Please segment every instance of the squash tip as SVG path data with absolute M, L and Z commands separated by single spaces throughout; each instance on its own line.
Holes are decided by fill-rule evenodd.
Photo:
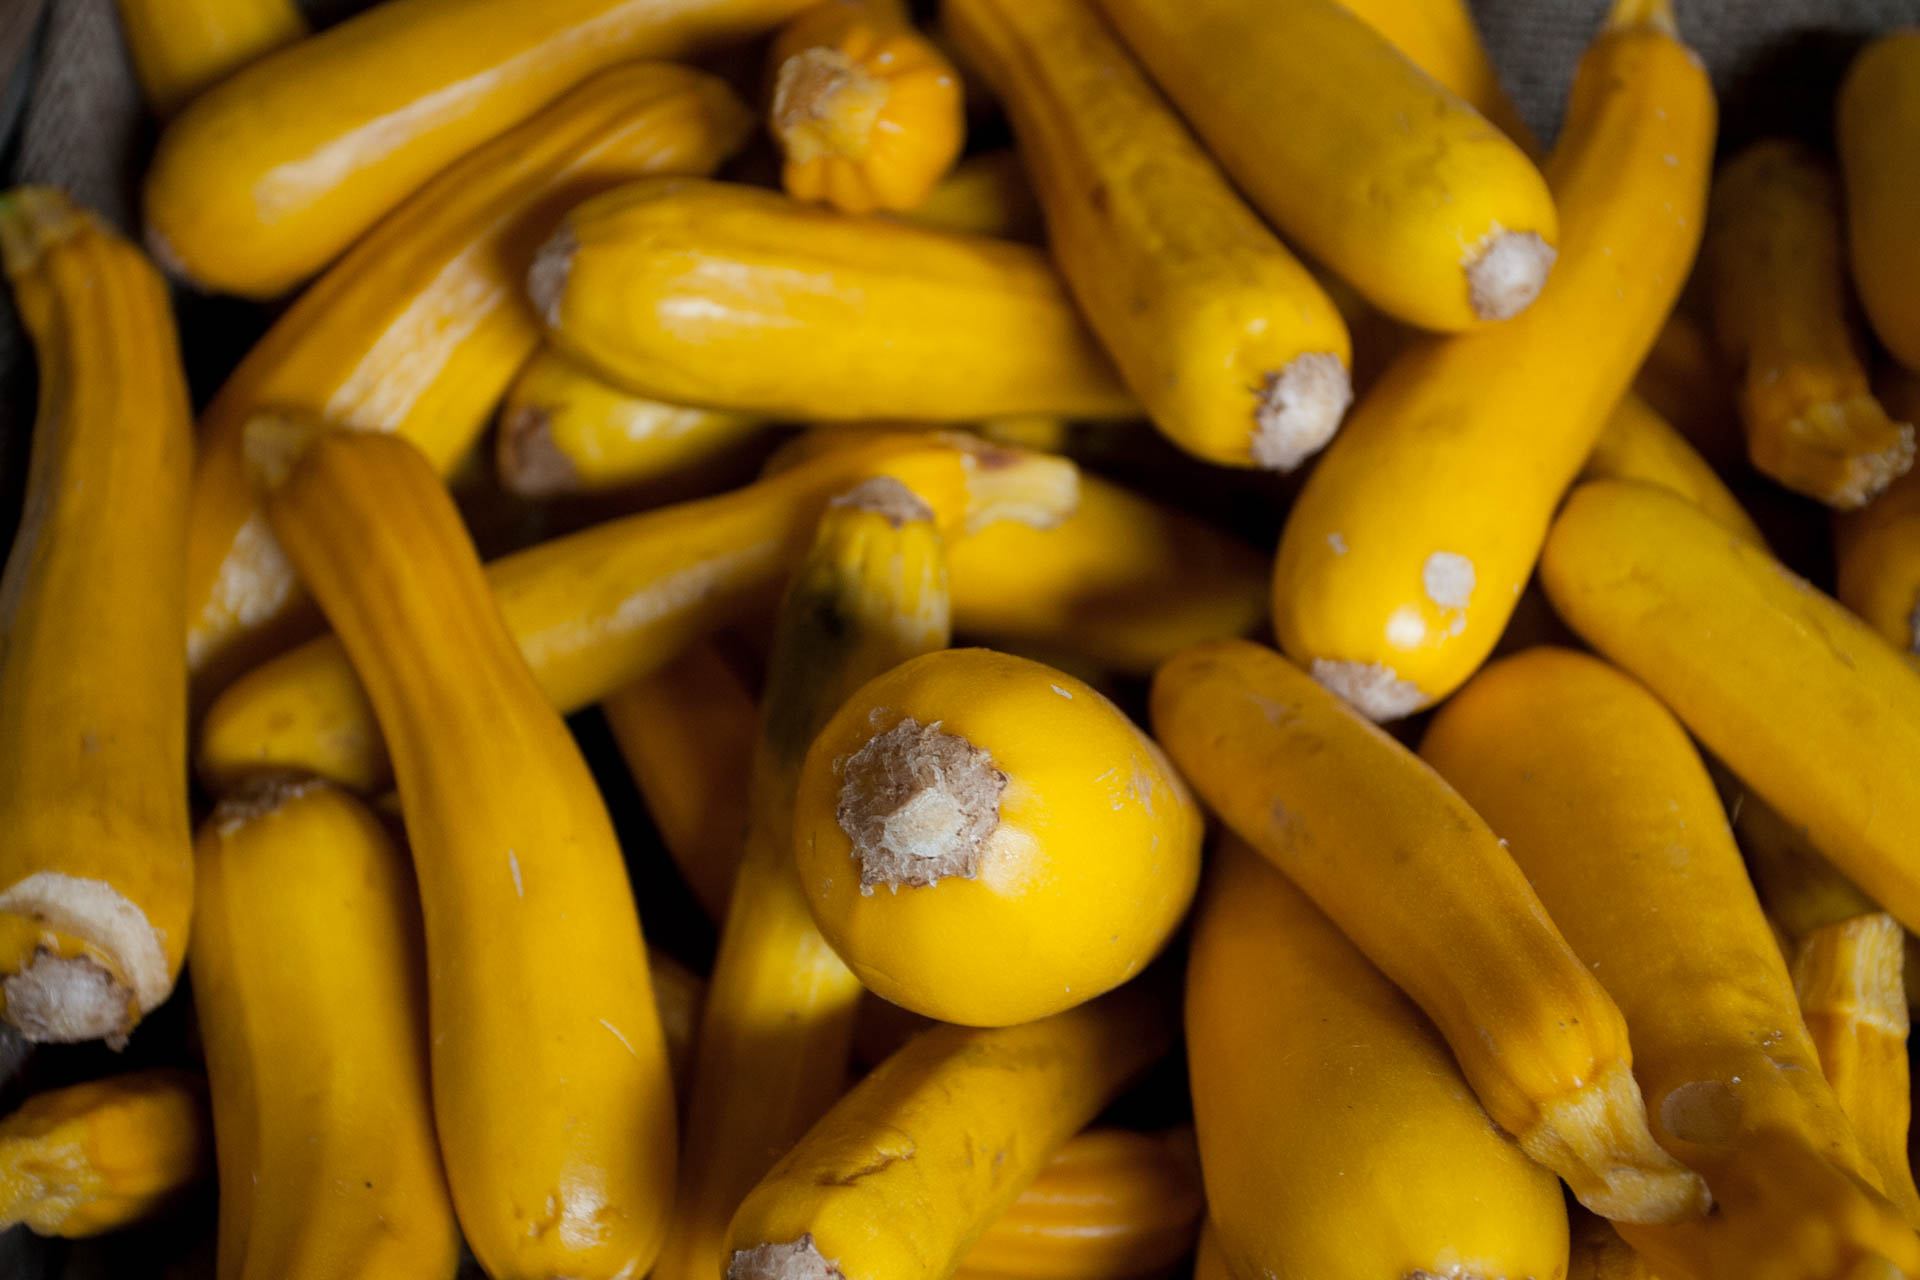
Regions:
M 815 45 L 784 60 L 776 72 L 770 115 L 770 125 L 790 164 L 806 165 L 834 155 L 857 159 L 866 153 L 869 140 L 891 93 L 885 81 L 871 74 L 839 48 Z
M 76 1043 L 100 1039 L 115 1051 L 124 1048 L 134 1020 L 132 993 L 98 962 L 85 956 L 60 956 L 41 950 L 24 971 L 7 977 L 3 983 L 6 1020 L 28 1040 L 37 1043 Z
M 1538 1162 L 1558 1172 L 1583 1206 L 1614 1221 L 1635 1224 L 1668 1224 L 1701 1218 L 1714 1204 L 1704 1181 L 1658 1145 L 1649 1129 L 1644 1099 L 1627 1063 L 1615 1060 L 1572 1092 L 1540 1107 L 1538 1119 L 1527 1132 L 1517 1135 L 1522 1149 Z
M 553 439 L 551 416 L 545 408 L 534 404 L 519 404 L 502 415 L 498 425 L 496 471 L 502 487 L 516 496 L 535 499 L 573 493 L 581 488 L 579 473 L 572 459 Z
M 568 281 L 579 243 L 571 227 L 563 223 L 539 248 L 529 269 L 526 284 L 528 296 L 537 314 L 549 331 L 561 328 L 561 309 Z
M 1544 288 L 1558 251 L 1536 232 L 1520 232 L 1498 229 L 1479 243 L 1464 263 L 1471 308 L 1480 320 L 1494 322 L 1508 320 L 1526 310 Z
M 30 1040 L 66 1042 L 106 1037 L 111 1047 L 119 1048 L 140 1017 L 168 998 L 175 979 L 157 933 L 143 909 L 108 882 L 41 870 L 17 882 L 0 895 L 0 914 L 13 914 L 45 925 L 85 943 L 96 955 L 59 956 L 41 949 L 23 971 L 5 977 L 5 1019 Z
M 852 854 L 859 865 L 863 893 L 878 887 L 931 887 L 946 877 L 976 878 L 987 843 L 1000 821 L 999 801 L 1009 781 L 987 753 L 963 737 L 942 731 L 937 724 L 923 725 L 910 716 L 870 739 L 844 762 L 835 818 L 852 845 Z
M 1311 351 L 1292 358 L 1279 371 L 1266 374 L 1256 410 L 1250 454 L 1256 465 L 1268 469 L 1288 473 L 1329 443 L 1353 399 L 1350 373 L 1338 354 Z
M 783 1244 L 763 1244 L 733 1252 L 727 1268 L 727 1280 L 845 1280 L 844 1274 L 835 1263 L 825 1259 L 818 1249 L 810 1232 L 796 1240 Z

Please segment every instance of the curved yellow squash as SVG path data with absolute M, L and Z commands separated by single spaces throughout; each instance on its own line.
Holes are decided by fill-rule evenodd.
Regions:
M 1920 30 L 1909 28 L 1887 32 L 1867 45 L 1848 70 L 1836 100 L 1835 135 L 1844 182 L 1853 280 L 1876 334 L 1889 351 L 1909 369 L 1920 371 L 1920 239 L 1913 232 L 1920 219 L 1920 157 L 1913 140 L 1920 132 Z
M 0 989 L 6 1020 L 31 1040 L 123 1042 L 138 1021 L 168 996 L 185 956 L 193 894 L 191 831 L 184 772 L 187 724 L 184 654 L 179 644 L 192 421 L 165 284 L 138 251 L 51 188 L 23 188 L 0 194 L 0 257 L 41 370 L 24 512 L 0 582 Z
M 1629 392 L 1616 407 L 1582 467 L 1581 479 L 1631 480 L 1662 487 L 1692 502 L 1723 525 L 1761 547 L 1767 546 L 1762 533 L 1709 463 L 1678 430 L 1648 404 L 1637 392 Z
M 1503 86 L 1497 69 L 1482 42 L 1468 0 L 1341 0 L 1343 6 L 1355 13 L 1440 84 L 1459 95 L 1530 154 L 1538 153 L 1538 145 Z

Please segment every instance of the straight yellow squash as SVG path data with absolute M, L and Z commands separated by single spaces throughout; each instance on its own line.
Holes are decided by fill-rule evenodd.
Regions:
M 1195 928 L 1185 1003 L 1189 1069 L 1211 1220 L 1228 1265 L 1239 1275 L 1361 1280 L 1406 1276 L 1555 1277 L 1567 1252 L 1567 1210 L 1558 1180 L 1491 1124 L 1434 1026 L 1283 874 L 1230 837 L 1216 851 Z
M 974 437 L 890 435 L 821 458 L 737 491 L 616 520 L 505 557 L 489 566 L 487 579 L 510 630 L 551 702 L 564 712 L 577 711 L 663 664 L 690 643 L 769 606 L 786 574 L 811 544 L 814 522 L 830 498 L 873 474 L 893 474 L 930 505 L 947 533 L 1011 518 L 1046 526 L 1071 513 L 1077 499 L 1077 472 L 1065 461 L 984 444 Z M 258 773 L 293 770 L 327 777 L 364 793 L 376 793 L 392 777 L 379 726 L 337 638 L 321 637 L 257 668 L 230 687 L 202 719 L 198 752 L 200 776 L 217 791 Z
M 30 1040 L 107 1040 L 117 1046 L 171 991 L 185 955 L 194 892 L 186 768 L 187 717 L 184 655 L 180 643 L 191 416 L 165 284 L 139 252 L 55 190 L 27 187 L 0 194 L 0 258 L 41 369 L 24 514 L 0 580 L 0 995 L 5 1019 Z
M 456 1210 L 469 1246 L 493 1280 L 611 1280 L 643 1274 L 658 1251 L 671 1206 L 675 1139 L 674 1098 L 637 915 L 618 841 L 588 767 L 505 626 L 454 507 L 425 456 L 401 438 L 263 418 L 249 427 L 249 459 L 265 485 L 272 526 L 341 638 L 389 743 L 420 888 L 428 966 L 434 1116 Z
M 1878 1191 L 1879 1177 L 1838 1104 L 1800 1015 L 1792 981 L 1746 875 L 1713 783 L 1682 726 L 1646 688 L 1606 663 L 1572 650 L 1542 646 L 1492 664 L 1438 712 L 1421 752 L 1494 826 L 1583 961 L 1589 964 L 1625 1014 L 1655 1135 L 1668 1150 L 1703 1175 L 1716 1203 L 1709 1219 L 1688 1223 L 1619 1226 L 1663 1280 L 1712 1280 L 1836 1276 L 1861 1259 L 1883 1258 L 1910 1275 L 1920 1266 L 1920 1240 Z
M 300 585 L 260 514 L 241 456 L 245 422 L 262 410 L 301 412 L 352 428 L 396 433 L 415 442 L 442 471 L 449 471 L 483 430 L 515 369 L 539 344 L 538 321 L 522 297 L 521 284 L 535 249 L 561 211 L 583 195 L 652 171 L 710 172 L 745 139 L 751 116 L 719 79 L 665 63 L 633 63 L 596 76 L 517 128 L 456 162 L 412 194 L 294 303 L 232 372 L 202 416 L 189 525 L 188 654 L 202 694 L 215 692 L 234 674 L 277 652 L 314 625 Z
M 1913 231 L 1920 218 L 1920 159 L 1912 141 L 1920 131 L 1920 30 L 1910 27 L 1881 34 L 1856 56 L 1841 85 L 1835 106 L 1835 137 L 1844 182 L 1848 220 L 1847 237 L 1854 283 L 1877 336 L 1894 357 L 1909 369 L 1920 372 L 1920 240 Z
M 724 1261 L 727 1224 L 741 1200 L 777 1158 L 837 1099 L 844 1088 L 861 985 L 817 931 L 791 857 L 798 781 L 810 742 L 850 693 L 897 664 L 948 644 L 951 621 L 944 548 L 930 508 L 897 480 L 877 476 L 834 498 L 821 516 L 812 549 L 796 571 L 777 618 L 751 773 L 745 844 L 729 898 L 699 1037 L 679 1185 L 668 1241 L 652 1274 L 658 1280 L 710 1280 Z
M 661 179 L 633 183 L 576 206 L 538 254 L 527 285 L 553 345 L 633 392 L 666 401 L 810 420 L 898 419 L 948 422 L 1027 413 L 1126 418 L 1137 409 L 1077 312 L 1044 252 L 1026 245 L 938 231 L 878 217 L 854 218 L 738 184 Z
M 1632 480 L 1661 487 L 1689 500 L 1717 521 L 1761 548 L 1767 546 L 1764 536 L 1716 472 L 1687 439 L 1636 392 L 1628 392 L 1610 416 L 1581 471 L 1581 479 Z
M 1541 578 L 1556 611 L 1588 644 L 1649 685 L 1703 744 L 1792 825 L 1803 829 L 1816 849 L 1910 929 L 1920 925 L 1920 861 L 1913 856 L 1912 834 L 1920 829 L 1920 737 L 1920 670 L 1858 618 L 1689 503 L 1660 489 L 1633 483 L 1597 480 L 1577 488 L 1556 522 L 1541 562 Z
M 163 118 L 170 117 L 197 95 L 265 54 L 307 36 L 310 27 L 295 0 L 118 0 L 117 9 L 135 74 L 150 111 Z
M 1346 280 L 1377 308 L 1408 324 L 1451 333 L 1519 315 L 1536 299 L 1553 265 L 1559 234 L 1554 195 L 1523 151 L 1457 95 L 1443 87 L 1337 0 L 1295 0 L 1279 6 L 1248 0 L 1098 0 L 1100 8 L 1240 187 L 1284 236 Z
M 1583 1203 L 1616 1219 L 1660 1222 L 1696 1215 L 1706 1208 L 1705 1188 L 1652 1140 L 1621 1012 L 1575 954 L 1494 834 L 1453 788 L 1405 748 L 1271 649 L 1237 639 L 1200 645 L 1170 660 L 1155 677 L 1150 706 L 1155 734 L 1211 809 L 1241 838 L 1291 878 L 1364 953 L 1432 1018 L 1487 1112 L 1535 1159 L 1566 1179 Z
M 946 29 L 995 90 L 1009 115 L 1044 213 L 1053 254 L 1077 302 L 1158 428 L 1174 443 L 1202 460 L 1291 471 L 1331 439 L 1352 398 L 1349 338 L 1340 314 L 1310 274 L 1246 204 L 1090 4 L 1080 0 L 950 0 L 942 11 Z
M 1685 279 L 1700 232 L 1714 131 L 1714 104 L 1704 68 L 1675 36 L 1666 0 L 1622 0 L 1580 65 L 1562 134 L 1547 168 L 1562 216 L 1561 257 L 1551 286 L 1524 316 L 1476 334 L 1416 339 L 1399 353 L 1310 476 L 1286 522 L 1272 582 L 1275 632 L 1288 655 L 1375 719 L 1393 719 L 1419 710 L 1458 688 L 1494 649 L 1532 569 L 1558 501 L 1592 449 Z
M 163 133 L 146 175 L 144 200 L 149 242 L 159 260 L 202 289 L 264 298 L 281 294 L 313 275 L 434 175 L 535 112 L 596 71 L 628 59 L 676 59 L 770 29 L 807 0 L 500 0 L 389 0 L 308 39 L 260 59 L 197 99 Z
M 1530 155 L 1538 154 L 1539 146 L 1501 83 L 1500 75 L 1480 38 L 1470 6 L 1463 0 L 1341 0 L 1342 5 L 1358 16 L 1440 84 L 1460 96 Z
M 796 1280 L 837 1275 L 842 1280 L 946 1280 L 969 1247 L 1042 1171 L 1051 1155 L 1172 1045 L 1176 1021 L 1172 984 L 1156 973 L 1098 1000 L 1036 1022 L 993 1030 L 940 1026 L 912 1040 L 847 1093 L 749 1194 L 731 1221 L 728 1280 Z
M 427 1017 L 418 897 L 406 859 L 375 815 L 345 792 L 311 780 L 282 779 L 228 798 L 202 826 L 197 849 L 199 880 L 191 970 L 212 1095 L 215 1146 L 220 1171 L 219 1280 L 447 1280 L 458 1263 L 458 1233 L 436 1142 L 428 1083 Z

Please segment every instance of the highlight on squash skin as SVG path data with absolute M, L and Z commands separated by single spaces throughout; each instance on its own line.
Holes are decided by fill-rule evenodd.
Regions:
M 1582 960 L 1591 965 L 1625 1014 L 1656 1138 L 1707 1180 L 1715 1210 L 1704 1221 L 1620 1225 L 1621 1233 L 1662 1276 L 1840 1275 L 1840 1265 L 1880 1256 L 1910 1273 L 1920 1265 L 1920 1240 L 1878 1191 L 1879 1177 L 1823 1076 L 1783 958 L 1752 890 L 1712 781 L 1681 724 L 1644 686 L 1600 660 L 1572 650 L 1540 647 L 1490 665 L 1438 713 L 1421 751 L 1493 825 Z
M 451 1278 L 458 1262 L 458 1236 L 429 1101 L 427 1017 L 418 902 L 406 854 L 371 811 L 335 787 L 288 776 L 227 797 L 201 827 L 196 850 L 200 876 L 191 964 L 212 1099 L 214 1145 L 220 1168 L 219 1273 L 223 1280 L 280 1280 L 284 1277 L 356 1276 L 368 1280 Z
M 1649 485 L 1597 480 L 1576 488 L 1556 521 L 1541 561 L 1541 580 L 1556 611 L 1583 640 L 1658 693 L 1700 741 L 1864 891 L 1911 928 L 1920 925 L 1920 874 L 1910 853 L 1911 833 L 1920 829 L 1920 778 L 1907 762 L 1920 757 L 1920 670 L 1863 622 L 1755 546 L 1732 535 L 1693 505 Z
M 1374 719 L 1398 719 L 1442 699 L 1466 680 L 1494 649 L 1528 580 L 1558 502 L 1585 462 L 1680 290 L 1700 234 L 1714 134 L 1712 90 L 1700 61 L 1669 33 L 1661 0 L 1620 4 L 1581 61 L 1561 137 L 1545 169 L 1561 211 L 1561 252 L 1553 285 L 1523 316 L 1472 334 L 1416 339 L 1404 347 L 1347 421 L 1303 488 L 1285 523 L 1273 577 L 1274 629 L 1284 651 Z
M 1749 454 L 1756 469 L 1794 490 L 1842 510 L 1860 507 L 1909 469 L 1914 459 L 1914 425 L 1892 420 L 1870 391 L 1862 341 L 1850 318 L 1838 182 L 1822 159 L 1800 144 L 1767 139 L 1749 146 L 1719 169 L 1703 255 L 1712 295 L 1715 326 L 1722 350 L 1742 376 L 1741 404 Z
M 751 770 L 745 844 L 727 907 L 698 1043 L 686 1134 L 670 1231 L 653 1273 L 657 1280 L 710 1280 L 725 1248 L 728 1219 L 767 1168 L 824 1113 L 844 1089 L 861 984 L 821 939 L 791 860 L 797 782 L 809 742 L 850 692 L 897 664 L 948 644 L 951 622 L 944 548 L 931 509 L 902 482 L 875 476 L 836 496 L 821 515 L 809 551 L 793 577 L 777 616 Z
M 212 1154 L 206 1082 L 195 1074 L 171 1068 L 152 1068 L 38 1093 L 0 1121 L 0 1231 L 22 1222 L 38 1235 L 77 1238 L 118 1230 L 152 1218 L 212 1171 Z
M 1150 1134 L 1103 1126 L 1085 1129 L 1062 1145 L 1026 1188 L 965 1253 L 954 1280 L 1139 1280 L 1167 1274 L 1192 1248 L 1205 1206 L 1192 1128 L 1183 1126 Z
M 29 1040 L 124 1043 L 138 1022 L 170 994 L 185 955 L 193 897 L 190 817 L 183 773 L 187 731 L 184 655 L 178 642 L 193 426 L 165 284 L 138 251 L 54 188 L 22 187 L 0 194 L 0 259 L 41 374 L 22 518 L 0 585 L 0 883 L 0 994 L 6 1021 Z
M 953 0 L 942 19 L 971 64 L 994 86 L 1008 112 L 1047 220 L 1053 255 L 1086 316 L 1158 428 L 1179 447 L 1210 462 L 1289 471 L 1327 444 L 1351 401 L 1350 344 L 1343 320 L 1308 271 L 1258 219 L 1094 10 L 1073 0 Z
M 822 202 L 852 214 L 914 209 L 954 165 L 964 142 L 965 123 L 960 76 L 936 44 L 915 30 L 898 0 L 822 0 L 793 18 L 776 34 L 769 53 L 769 128 L 784 157 L 781 185 L 797 199 Z
M 929 503 L 949 537 L 1009 519 L 1046 527 L 1068 516 L 1077 502 L 1078 471 L 1067 460 L 994 446 L 963 434 L 895 434 L 867 439 L 733 492 L 617 520 L 504 557 L 490 565 L 487 576 L 505 617 L 547 695 L 562 712 L 576 711 L 664 664 L 688 644 L 768 607 L 782 577 L 805 553 L 819 512 L 832 496 L 874 474 L 893 475 Z M 201 720 L 197 764 L 201 776 L 216 792 L 263 772 L 292 770 L 327 777 L 362 793 L 377 793 L 392 777 L 379 727 L 337 639 L 323 636 L 249 672 L 224 693 Z
M 1916 1188 L 1908 1152 L 1908 1131 L 1911 1107 L 1907 1045 L 1910 1021 L 1903 971 L 1907 935 L 1896 920 L 1881 911 L 1818 927 L 1800 940 L 1793 964 L 1793 978 L 1801 1012 L 1818 1053 L 1821 1068 L 1854 1128 L 1887 1196 L 1914 1226 L 1920 1227 L 1920 1191 Z
M 1580 472 L 1580 479 L 1629 480 L 1659 486 L 1691 501 L 1723 525 L 1759 547 L 1766 548 L 1766 538 L 1704 457 L 1636 392 L 1630 391 L 1613 411 Z
M 202 416 L 189 526 L 188 651 L 200 698 L 314 629 L 313 613 L 248 484 L 241 453 L 245 422 L 260 410 L 303 413 L 356 429 L 393 432 L 417 443 L 443 472 L 450 470 L 483 430 L 516 369 L 539 343 L 538 321 L 520 293 L 524 271 L 560 210 L 579 196 L 649 172 L 709 172 L 738 147 L 751 128 L 751 115 L 717 77 L 664 63 L 634 63 L 593 77 L 523 124 L 482 146 L 427 181 L 297 299 L 231 373 Z
M 1558 1274 L 1567 1254 L 1567 1213 L 1560 1183 L 1490 1123 L 1434 1026 L 1285 876 L 1230 836 L 1215 850 L 1198 914 L 1187 976 L 1185 1015 L 1191 1085 L 1213 1230 L 1234 1271 L 1244 1276 L 1549 1276 Z
M 507 390 L 500 410 L 496 442 L 496 469 L 503 488 L 522 497 L 543 498 L 617 490 L 673 477 L 723 456 L 764 431 L 768 424 L 755 416 L 660 402 L 628 394 L 551 349 L 542 346 L 522 367 Z
M 809 421 L 898 420 L 954 423 L 1030 412 L 1095 418 L 1132 417 L 1138 408 L 1080 317 L 1046 254 L 1031 246 L 934 230 L 891 218 L 849 216 L 734 183 L 651 179 L 630 184 L 575 206 L 541 249 L 526 284 L 552 344 L 633 392 L 658 399 Z
M 250 64 L 193 101 L 163 132 L 145 178 L 144 205 L 149 249 L 170 271 L 204 290 L 264 299 L 277 296 L 315 274 L 429 180 L 523 121 L 594 73 L 631 59 L 678 59 L 771 29 L 807 0 L 547 0 L 533 7 L 506 0 L 401 0 L 366 11 Z
M 1889 31 L 1867 44 L 1855 58 L 1839 89 L 1835 111 L 1835 137 L 1845 189 L 1848 220 L 1847 235 L 1854 284 L 1877 336 L 1894 357 L 1910 370 L 1920 371 L 1920 247 L 1912 230 L 1920 220 L 1920 159 L 1916 158 L 1912 140 L 1920 130 L 1920 31 L 1909 29 Z
M 782 1158 L 741 1204 L 729 1227 L 728 1280 L 937 1280 L 952 1274 L 969 1248 L 1041 1173 L 1052 1155 L 1172 1046 L 1177 1018 L 1172 985 L 1165 974 L 1152 974 L 1113 993 L 1050 1018 L 1005 1028 L 936 1027 L 908 1043 L 856 1085 Z
M 1837 513 L 1833 525 L 1837 598 L 1898 648 L 1920 657 L 1920 471 L 1911 469 L 1859 510 Z M 1920 420 L 1920 375 L 1890 366 L 1875 381 L 1882 402 L 1892 414 L 1906 421 Z
M 309 25 L 294 0 L 118 0 L 117 6 L 129 56 L 149 109 L 158 117 L 167 118 L 198 94 L 260 57 L 309 34 Z
M 499 1280 L 558 1276 L 606 1280 L 643 1273 L 659 1249 L 669 1211 L 676 1144 L 675 1101 L 636 908 L 617 837 L 581 751 L 526 664 L 489 591 L 479 560 L 432 466 L 413 445 L 388 435 L 309 427 L 302 441 L 293 427 L 265 420 L 249 427 L 249 455 L 276 533 L 337 631 L 389 743 L 420 889 L 430 1002 L 433 1115 L 462 1232 L 485 1271 Z
M 1094 688 L 1040 663 L 983 648 L 928 653 L 877 677 L 848 698 L 814 740 L 800 776 L 791 845 L 807 902 L 824 938 L 870 990 L 892 1002 L 943 1022 L 1001 1027 L 1046 1016 L 1107 992 L 1144 968 L 1168 941 L 1191 903 L 1198 875 L 1202 820 L 1192 794 L 1155 744 Z
M 1584 1204 L 1617 1219 L 1671 1221 L 1702 1213 L 1707 1203 L 1701 1181 L 1655 1144 L 1637 1085 L 1623 1014 L 1565 941 L 1493 832 L 1431 768 L 1276 652 L 1244 640 L 1197 645 L 1161 667 L 1150 695 L 1154 733 L 1211 810 L 1234 832 L 1287 874 L 1365 954 L 1433 1019 L 1486 1110 L 1533 1158 L 1562 1176 Z
M 1287 239 L 1334 270 L 1383 311 L 1407 323 L 1448 333 L 1519 315 L 1535 301 L 1553 266 L 1559 236 L 1554 197 L 1523 151 L 1459 97 L 1425 74 L 1368 24 L 1333 0 L 1275 8 L 1239 0 L 1213 0 L 1200 6 L 1173 0 L 1101 0 L 1100 8 L 1238 185 Z

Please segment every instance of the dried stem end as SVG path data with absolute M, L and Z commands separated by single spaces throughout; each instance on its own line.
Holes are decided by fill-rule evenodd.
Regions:
M 873 76 L 837 48 L 811 47 L 785 60 L 778 69 L 771 109 L 771 124 L 789 161 L 804 165 L 831 154 L 856 160 L 865 154 L 880 115 L 889 98 L 887 81 Z
M 1470 304 L 1476 316 L 1485 321 L 1504 321 L 1523 312 L 1539 296 L 1558 254 L 1538 233 L 1495 229 L 1464 262 Z
M 828 506 L 838 509 L 851 509 L 884 517 L 895 530 L 900 529 L 911 523 L 931 523 L 935 517 L 931 507 L 900 480 L 892 476 L 881 475 L 868 478 L 831 500 Z
M 1414 683 L 1400 678 L 1393 669 L 1383 664 L 1323 659 L 1315 659 L 1311 665 L 1311 675 L 1320 684 L 1376 722 L 1400 719 L 1424 708 L 1431 701 Z
M 498 474 L 504 486 L 515 495 L 530 498 L 541 498 L 578 492 L 582 487 L 574 462 L 554 441 L 551 430 L 551 416 L 545 409 L 533 404 L 520 404 L 501 416 L 498 428 Z
M 1285 473 L 1292 470 L 1323 447 L 1333 437 L 1353 398 L 1349 372 L 1338 356 L 1330 353 L 1306 353 L 1292 359 L 1276 373 L 1267 373 L 1256 410 L 1251 452 L 1255 464 Z
M 893 728 L 874 737 L 841 764 L 842 784 L 835 818 L 852 843 L 865 893 L 882 884 L 890 888 L 933 886 L 945 877 L 976 878 L 986 842 L 999 824 L 999 799 L 1009 781 L 986 753 L 966 739 L 907 717 Z
M 761 1244 L 750 1249 L 734 1251 L 727 1270 L 727 1280 L 845 1280 L 844 1273 L 821 1255 L 810 1233 L 786 1244 Z
M 1640 1088 L 1626 1065 L 1616 1059 L 1574 1092 L 1545 1104 L 1531 1130 L 1516 1135 L 1524 1152 L 1562 1177 L 1585 1207 L 1614 1221 L 1638 1224 L 1665 1224 L 1700 1218 L 1712 1205 L 1704 1180 L 1671 1157 L 1652 1137 Z
M 529 269 L 527 280 L 528 296 L 536 312 L 550 329 L 560 328 L 561 306 L 575 256 L 580 245 L 571 228 L 563 224 L 539 248 Z
M 7 1019 L 27 1040 L 43 1043 L 73 1043 L 104 1039 L 112 1049 L 123 1048 L 138 1014 L 132 992 L 96 961 L 86 957 L 63 957 L 41 950 L 23 972 L 6 977 L 3 984 Z

